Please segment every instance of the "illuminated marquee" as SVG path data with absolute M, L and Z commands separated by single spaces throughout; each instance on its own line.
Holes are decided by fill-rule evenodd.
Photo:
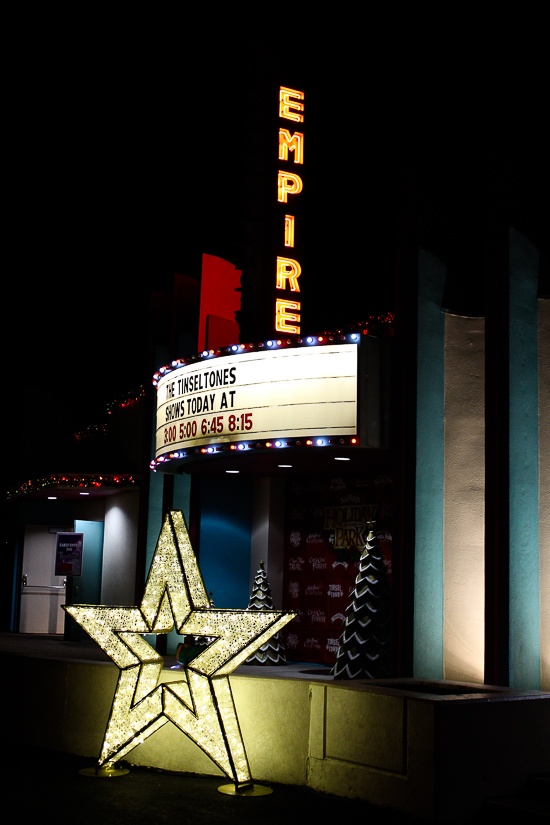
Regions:
M 252 780 L 228 678 L 229 674 L 286 625 L 296 614 L 275 611 L 219 610 L 211 607 L 181 511 L 172 511 L 165 519 L 157 544 L 140 607 L 121 607 L 74 605 L 63 607 L 121 669 L 99 758 L 99 766 L 112 765 L 170 721 L 198 745 L 233 782 L 237 791 L 251 789 Z M 175 628 L 179 634 L 207 637 L 211 642 L 185 667 L 185 680 L 158 684 L 164 660 L 146 641 L 142 634 L 166 634 Z
M 249 439 L 267 439 L 357 434 L 357 401 L 358 345 L 353 342 L 244 352 L 217 357 L 205 352 L 203 360 L 173 369 L 158 380 L 157 391 L 156 458 L 169 450 Z M 294 319 L 286 305 L 280 309 L 287 324 Z
M 301 330 L 300 324 L 301 316 L 301 301 L 281 297 L 276 299 L 275 330 L 284 334 L 299 335 Z M 280 161 L 289 161 L 291 154 L 294 164 L 302 165 L 304 161 L 304 134 L 298 130 L 292 133 L 288 128 L 279 127 L 279 150 L 278 157 Z M 303 110 L 304 92 L 281 86 L 279 92 L 279 117 L 297 123 L 302 123 L 304 119 Z M 276 268 L 276 289 L 300 292 L 299 278 L 301 274 L 301 267 L 298 261 L 292 258 L 277 257 Z M 279 203 L 290 204 L 289 199 L 301 193 L 303 188 L 302 177 L 296 173 L 285 170 L 278 170 L 278 179 L 277 195 Z M 284 227 L 284 246 L 290 248 L 294 247 L 295 227 L 295 215 L 286 213 Z

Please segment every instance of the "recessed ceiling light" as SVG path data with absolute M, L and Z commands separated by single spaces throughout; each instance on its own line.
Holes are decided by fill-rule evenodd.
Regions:
M 87 496 L 91 494 L 88 492 L 80 492 L 81 497 L 82 496 Z
M 278 464 L 278 467 L 285 468 L 290 468 L 294 465 L 284 464 Z
M 48 500 L 57 500 L 57 497 L 55 496 L 48 496 Z
M 226 470 L 226 473 L 230 473 L 237 474 L 241 471 L 235 470 Z
M 343 461 L 347 461 L 351 459 L 347 457 L 335 457 L 335 460 Z

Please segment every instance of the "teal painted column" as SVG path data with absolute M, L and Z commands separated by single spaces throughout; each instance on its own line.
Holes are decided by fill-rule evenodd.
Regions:
M 101 586 L 103 563 L 104 521 L 75 520 L 73 525 L 74 533 L 83 533 L 83 547 L 82 576 L 73 578 L 68 588 L 67 602 L 73 604 L 84 604 L 99 605 L 101 601 Z M 87 633 L 66 613 L 65 622 L 65 639 L 72 641 L 82 641 L 89 638 Z
M 416 677 L 443 678 L 443 518 L 444 496 L 444 349 L 445 317 L 442 307 L 446 268 L 437 258 L 421 248 L 419 253 L 418 343 L 417 350 L 416 486 L 415 527 L 414 634 L 413 672 Z
M 539 512 L 538 489 L 538 385 L 537 362 L 537 312 L 538 252 L 535 246 L 517 230 L 510 228 L 510 287 L 509 408 L 510 550 L 510 687 L 540 689 L 540 607 L 539 584 Z
M 253 479 L 236 474 L 204 476 L 201 488 L 200 558 L 200 568 L 207 591 L 213 590 L 213 599 L 217 608 L 243 609 L 247 607 L 250 594 L 250 571 L 252 519 Z
M 173 503 L 174 509 L 182 510 L 183 512 L 186 523 L 189 528 L 190 516 L 191 476 L 184 473 L 180 475 L 176 475 L 174 479 L 174 492 Z

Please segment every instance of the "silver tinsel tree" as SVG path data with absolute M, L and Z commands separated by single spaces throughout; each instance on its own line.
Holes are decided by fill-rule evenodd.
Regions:
M 390 678 L 391 608 L 390 585 L 381 550 L 372 529 L 368 535 L 367 542 L 359 561 L 359 571 L 355 581 L 355 588 L 351 595 L 351 601 L 347 609 L 344 631 L 340 639 L 336 662 L 332 671 L 335 679 L 376 678 Z
M 278 633 L 273 636 L 264 644 L 251 656 L 246 661 L 247 664 L 261 665 L 276 665 L 286 663 L 286 658 L 284 645 Z M 252 610 L 274 610 L 271 593 L 263 561 L 261 561 L 255 577 L 252 591 L 247 609 Z

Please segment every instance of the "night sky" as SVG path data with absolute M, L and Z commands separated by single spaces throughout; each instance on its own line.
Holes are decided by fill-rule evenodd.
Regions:
M 470 31 L 464 41 L 445 23 L 439 39 L 427 34 L 412 37 L 404 21 L 401 30 L 372 28 L 353 36 L 347 23 L 337 32 L 328 22 L 316 37 L 304 32 L 299 48 L 290 43 L 284 48 L 254 32 L 212 40 L 205 29 L 184 32 L 178 42 L 106 38 L 29 50 L 17 69 L 19 90 L 12 127 L 14 187 L 11 239 L 16 251 L 8 276 L 8 300 L 16 315 L 17 334 L 8 346 L 8 363 L 21 381 L 12 448 L 47 433 L 60 414 L 68 426 L 82 426 L 101 416 L 107 401 L 151 379 L 143 357 L 144 301 L 151 290 L 170 293 L 174 272 L 198 277 L 202 252 L 223 256 L 239 267 L 242 260 L 242 206 L 248 173 L 243 138 L 247 112 L 266 78 L 278 77 L 283 85 L 304 84 L 312 177 L 318 193 L 310 202 L 310 258 L 318 289 L 310 295 L 317 324 L 343 321 L 353 305 L 352 322 L 374 310 L 393 309 L 392 283 L 399 186 L 408 175 L 420 180 L 432 197 L 421 224 L 427 240 L 441 236 L 441 213 L 460 216 L 446 242 L 458 250 L 479 219 L 479 203 L 488 186 L 517 225 L 540 244 L 547 231 L 542 209 L 544 185 L 539 176 L 546 138 L 542 131 L 541 52 L 521 30 L 494 37 Z M 475 288 L 476 275 L 457 255 L 457 272 Z

